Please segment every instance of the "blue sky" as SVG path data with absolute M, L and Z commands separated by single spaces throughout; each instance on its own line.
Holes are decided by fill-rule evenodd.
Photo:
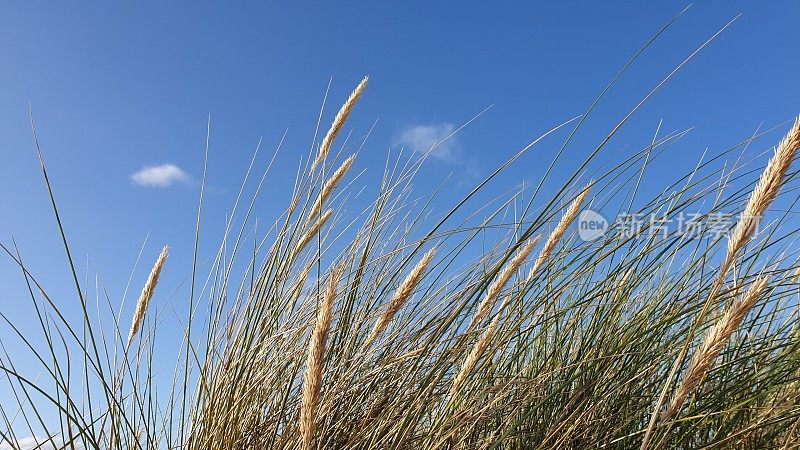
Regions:
M 31 269 L 60 302 L 76 305 L 66 264 L 33 147 L 27 112 L 30 103 L 67 234 L 83 275 L 100 271 L 113 299 L 120 298 L 143 239 L 150 237 L 131 289 L 136 293 L 161 245 L 169 242 L 174 252 L 157 301 L 162 304 L 186 274 L 190 260 L 207 119 L 211 115 L 210 167 L 201 259 L 212 256 L 222 227 L 258 139 L 263 138 L 262 166 L 287 129 L 286 144 L 256 214 L 267 222 L 286 200 L 298 159 L 307 152 L 326 85 L 333 79 L 324 125 L 362 76 L 370 74 L 370 86 L 346 130 L 359 139 L 378 121 L 356 165 L 367 185 L 379 175 L 388 149 L 418 144 L 458 126 L 488 106 L 492 108 L 464 130 L 427 167 L 417 186 L 423 194 L 453 171 L 455 182 L 444 198 L 455 198 L 537 135 L 583 111 L 630 56 L 686 4 L 678 2 L 458 2 L 405 2 L 247 4 L 243 2 L 100 3 L 4 2 L 0 9 L 0 240 L 8 245 L 14 237 Z M 761 2 L 723 1 L 694 4 L 636 63 L 596 111 L 557 168 L 554 180 L 561 180 L 642 96 L 693 50 L 737 14 L 743 15 L 690 63 L 640 111 L 609 147 L 617 153 L 647 145 L 660 119 L 665 131 L 699 127 L 671 150 L 647 180 L 656 192 L 694 164 L 704 149 L 721 150 L 750 136 L 759 124 L 773 126 L 793 118 L 800 105 L 796 41 L 800 27 L 800 3 L 789 1 Z M 537 180 L 564 138 L 561 134 L 521 160 L 491 189 L 503 191 L 525 180 Z M 1 308 L 13 318 L 27 315 L 23 281 L 9 258 L 0 258 Z M 165 165 L 177 179 L 170 186 L 141 186 L 131 176 L 145 167 Z M 780 135 L 776 131 L 755 149 L 765 151 Z M 141 183 L 163 184 L 163 174 L 139 179 Z M 186 295 L 173 299 L 179 309 Z

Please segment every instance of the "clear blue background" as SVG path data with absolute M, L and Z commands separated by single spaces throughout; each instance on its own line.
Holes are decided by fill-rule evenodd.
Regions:
M 388 150 L 403 128 L 416 124 L 463 123 L 489 105 L 494 107 L 457 136 L 462 158 L 474 165 L 477 173 L 465 174 L 461 165 L 432 161 L 417 184 L 420 193 L 428 192 L 452 170 L 456 181 L 442 200 L 454 198 L 536 136 L 583 111 L 617 71 L 657 30 L 687 5 L 679 2 L 292 2 L 268 4 L 181 2 L 31 2 L 4 2 L 0 7 L 0 241 L 9 245 L 13 235 L 32 271 L 66 311 L 76 313 L 77 303 L 33 147 L 27 110 L 31 104 L 67 234 L 80 269 L 93 290 L 95 270 L 102 274 L 113 303 L 118 303 L 145 234 L 151 236 L 132 286 L 134 298 L 163 242 L 174 249 L 155 306 L 183 314 L 187 295 L 184 289 L 168 303 L 167 298 L 189 272 L 198 192 L 196 183 L 161 189 L 137 187 L 128 177 L 145 165 L 173 162 L 199 180 L 208 114 L 212 121 L 207 200 L 200 261 L 214 255 L 222 226 L 258 139 L 264 137 L 264 150 L 256 166 L 261 169 L 287 128 L 286 145 L 255 214 L 267 223 L 285 202 L 298 160 L 308 150 L 319 108 L 329 79 L 333 81 L 323 127 L 363 74 L 371 77 L 369 88 L 346 130 L 360 139 L 375 120 L 379 121 L 356 165 L 366 184 L 379 175 Z M 800 3 L 792 1 L 758 2 L 720 1 L 696 3 L 646 52 L 592 116 L 552 177 L 560 182 L 627 111 L 682 59 L 737 14 L 743 14 L 647 104 L 609 146 L 611 154 L 623 155 L 649 143 L 658 122 L 663 119 L 662 133 L 697 126 L 648 173 L 647 185 L 657 192 L 693 166 L 705 148 L 717 152 L 750 136 L 760 124 L 767 128 L 789 120 L 800 111 L 798 42 Z M 514 165 L 491 189 L 503 191 L 523 181 L 536 182 L 565 136 L 563 132 Z M 22 277 L 8 257 L 0 257 L 0 310 L 13 318 L 30 318 Z M 776 143 L 782 128 L 751 149 L 756 154 Z M 180 329 L 174 326 L 160 335 L 167 340 Z

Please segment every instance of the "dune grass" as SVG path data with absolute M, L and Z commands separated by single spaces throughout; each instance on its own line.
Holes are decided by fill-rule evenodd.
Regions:
M 749 145 L 747 140 L 686 172 L 654 199 L 633 201 L 638 185 L 636 173 L 685 133 L 677 132 L 658 138 L 606 172 L 587 177 L 582 165 L 551 197 L 543 198 L 538 187 L 521 212 L 515 208 L 522 193 L 516 191 L 470 210 L 469 198 L 497 175 L 506 164 L 449 211 L 412 196 L 412 183 L 426 156 L 415 155 L 387 162 L 378 190 L 366 210 L 353 212 L 346 207 L 355 185 L 347 183 L 357 157 L 333 144 L 366 88 L 366 77 L 341 108 L 328 132 L 301 165 L 292 196 L 270 230 L 249 250 L 245 241 L 255 197 L 242 215 L 232 214 L 204 288 L 195 257 L 187 328 L 170 390 L 163 392 L 151 367 L 158 356 L 157 321 L 147 319 L 149 302 L 157 294 L 159 273 L 171 270 L 166 247 L 157 259 L 130 322 L 98 324 L 72 264 L 83 319 L 78 324 L 67 319 L 14 247 L 2 247 L 21 269 L 46 346 L 32 345 L 29 327 L 5 321 L 43 367 L 38 378 L 17 371 L 11 353 L 0 356 L 0 369 L 15 398 L 0 400 L 0 441 L 14 449 L 29 435 L 45 448 L 86 449 L 263 449 L 371 448 L 426 449 L 598 448 L 797 448 L 800 436 L 800 372 L 796 232 L 786 215 L 763 221 L 779 195 L 794 203 L 792 163 L 800 146 L 800 120 L 791 125 L 766 168 L 721 163 L 723 157 Z M 620 234 L 614 225 L 599 239 L 584 242 L 576 232 L 580 210 L 622 210 L 624 205 L 640 205 L 629 213 L 671 220 L 701 211 L 700 220 L 725 212 L 735 218 L 721 231 L 704 222 L 694 237 L 647 222 L 637 233 Z M 44 411 L 56 412 L 58 421 L 46 421 Z M 42 165 L 57 217 L 56 202 Z M 110 312 L 120 306 L 107 299 Z M 607 139 L 588 158 L 599 153 Z

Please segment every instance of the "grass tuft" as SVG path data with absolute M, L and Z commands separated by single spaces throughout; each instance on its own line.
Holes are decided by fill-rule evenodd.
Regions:
M 347 178 L 360 150 L 345 142 L 338 153 L 329 151 L 366 88 L 366 77 L 344 103 L 318 148 L 310 148 L 311 170 L 299 170 L 291 196 L 266 231 L 252 224 L 256 201 L 271 164 L 265 170 L 246 213 L 230 214 L 219 246 L 204 266 L 197 222 L 190 286 L 175 289 L 177 299 L 189 290 L 187 311 L 172 304 L 183 331 L 174 359 L 160 332 L 173 318 L 147 313 L 164 269 L 169 250 L 164 246 L 145 284 L 128 331 L 117 321 L 119 303 L 98 280 L 94 305 L 74 265 L 42 156 L 41 165 L 76 288 L 80 320 L 75 322 L 65 300 L 53 298 L 15 246 L 0 245 L 19 270 L 32 304 L 34 327 L 0 314 L 12 337 L 1 344 L 0 368 L 9 396 L 0 399 L 0 447 L 18 450 L 31 443 L 62 449 L 160 450 L 325 449 L 385 449 L 796 448 L 800 432 L 800 251 L 795 244 L 800 230 L 792 214 L 797 201 L 797 170 L 791 168 L 800 147 L 800 119 L 793 124 L 765 166 L 747 155 L 733 165 L 721 162 L 769 138 L 772 129 L 743 140 L 701 162 L 649 198 L 639 191 L 645 169 L 673 151 L 689 130 L 662 133 L 610 164 L 596 166 L 595 157 L 630 118 L 627 114 L 564 182 L 542 179 L 533 192 L 518 187 L 493 197 L 479 191 L 502 180 L 498 175 L 545 139 L 556 139 L 558 125 L 523 148 L 450 208 L 439 211 L 436 195 L 419 197 L 412 186 L 428 155 L 411 154 L 387 161 L 374 196 L 365 201 L 361 189 Z M 675 222 L 692 215 L 699 220 L 691 236 L 648 220 L 637 232 L 625 233 L 613 218 L 603 234 L 590 241 L 581 238 L 579 214 L 591 200 L 592 211 L 610 216 L 614 211 Z M 35 376 L 13 358 L 22 350 L 36 366 Z M 556 153 L 551 169 L 580 128 L 584 115 Z M 742 217 L 719 228 L 708 221 L 722 214 Z M 163 369 L 165 362 L 176 366 L 171 378 Z

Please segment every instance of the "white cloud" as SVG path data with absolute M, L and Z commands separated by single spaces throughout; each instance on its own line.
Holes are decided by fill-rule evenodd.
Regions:
M 185 182 L 189 180 L 189 176 L 181 169 L 175 165 L 167 163 L 157 166 L 148 166 L 130 175 L 132 181 L 139 185 L 149 187 L 167 187 L 176 182 Z
M 449 123 L 438 123 L 440 124 L 419 125 L 411 126 L 404 129 L 395 140 L 395 144 L 409 149 L 415 152 L 423 154 L 430 151 L 430 156 L 444 162 L 452 163 L 459 162 L 461 149 L 459 144 L 455 137 L 450 135 L 456 130 L 455 126 Z
M 403 147 L 419 154 L 425 154 L 429 152 L 430 157 L 444 163 L 453 166 L 454 172 L 458 174 L 458 182 L 468 182 L 480 175 L 478 160 L 473 157 L 464 157 L 460 143 L 453 134 L 457 128 L 452 123 L 439 123 L 424 125 L 415 125 L 404 128 L 394 140 L 393 144 Z

